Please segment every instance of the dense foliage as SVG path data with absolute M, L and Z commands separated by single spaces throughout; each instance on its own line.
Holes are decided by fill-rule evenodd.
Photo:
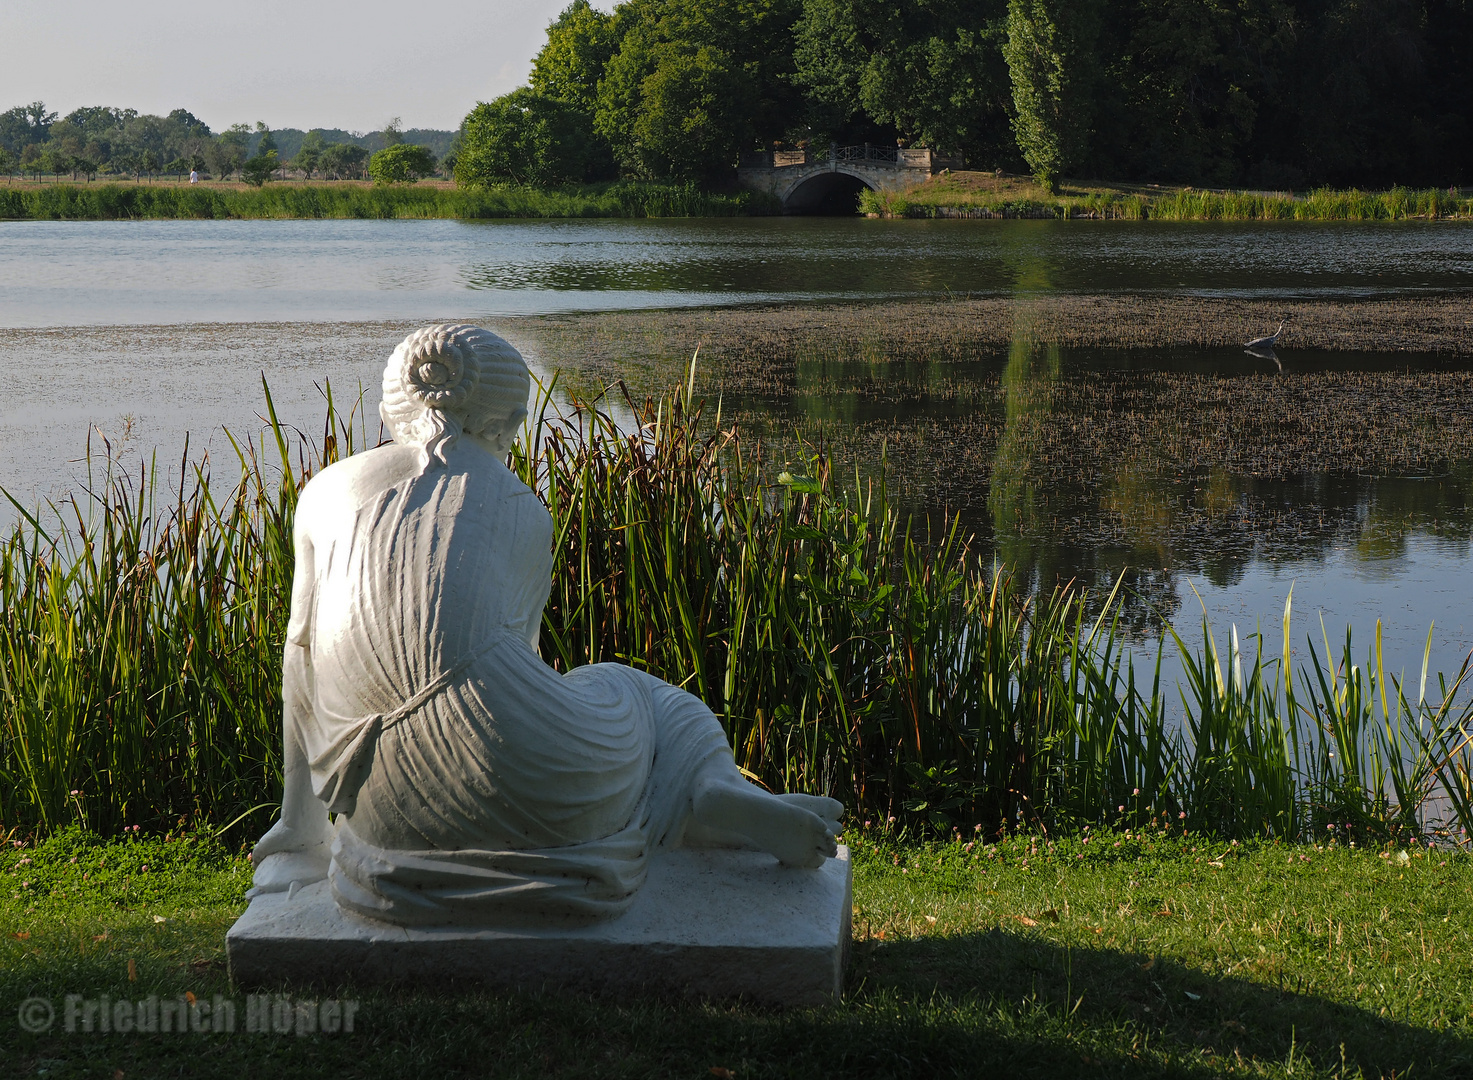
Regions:
M 368 170 L 373 181 L 378 184 L 409 183 L 433 174 L 436 163 L 434 157 L 427 147 L 405 143 L 396 143 L 374 154 L 370 160 Z
M 1283 190 L 1324 186 L 1446 186 L 1467 182 L 1473 170 L 1473 4 L 1465 0 L 626 0 L 607 13 L 575 0 L 548 29 L 527 86 L 472 110 L 459 133 L 400 129 L 396 120 L 377 133 L 277 130 L 277 174 L 361 179 L 370 154 L 401 141 L 424 146 L 467 186 L 577 183 L 615 178 L 718 184 L 728 181 L 742 152 L 868 143 L 929 146 L 979 169 L 1026 167 L 1050 187 L 1065 173 L 1072 177 Z M 261 125 L 236 124 L 217 134 L 183 108 L 161 117 L 110 107 L 80 108 L 62 118 L 38 101 L 0 112 L 0 172 L 68 176 L 187 174 L 191 168 L 212 176 L 266 179 Z M 461 139 L 474 159 L 457 173 Z
M 490 102 L 477 105 L 464 122 L 461 151 L 456 162 L 455 176 L 459 184 L 473 186 L 504 182 L 544 186 L 606 179 L 613 174 L 612 160 L 602 139 L 594 132 L 591 114 L 570 103 L 526 87 Z
M 928 145 L 982 168 L 1027 166 L 1049 185 L 1062 174 L 1145 181 L 1283 188 L 1328 184 L 1386 187 L 1395 183 L 1443 186 L 1466 179 L 1473 164 L 1473 8 L 1464 0 L 851 0 L 627 0 L 606 14 L 576 0 L 550 28 L 531 75 L 531 90 L 586 117 L 625 176 L 712 180 L 728 177 L 741 152 L 779 147 L 873 142 Z M 542 144 L 532 141 L 504 176 L 547 172 Z
M 380 131 L 360 135 L 336 129 L 272 130 L 262 123 L 233 125 L 218 134 L 187 110 L 177 109 L 163 117 L 115 107 L 80 107 L 63 118 L 39 101 L 0 112 L 0 172 L 73 178 L 183 176 L 193 171 L 217 178 L 239 177 L 257 185 L 289 169 L 309 178 L 316 173 L 332 179 L 361 179 L 370 153 L 395 143 L 408 141 L 426 146 L 432 154 L 454 155 L 454 132 L 399 129 L 397 119 Z

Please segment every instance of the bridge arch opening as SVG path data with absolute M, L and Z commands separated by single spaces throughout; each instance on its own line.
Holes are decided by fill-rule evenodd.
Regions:
M 857 177 L 841 172 L 834 171 L 821 173 L 799 183 L 784 200 L 784 213 L 803 215 L 852 215 L 857 213 L 860 192 L 874 188 Z

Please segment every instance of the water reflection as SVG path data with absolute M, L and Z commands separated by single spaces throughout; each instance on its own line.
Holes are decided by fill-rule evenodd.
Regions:
M 1130 353 L 1065 349 L 1031 340 L 1027 308 L 1019 307 L 1019 332 L 1006 352 L 985 348 L 964 359 L 898 355 L 879 341 L 847 343 L 850 359 L 796 352 L 785 392 L 728 396 L 723 407 L 772 439 L 797 430 L 819 439 L 862 476 L 878 476 L 879 447 L 884 446 L 887 483 L 905 507 L 939 520 L 956 513 L 984 548 L 1043 588 L 1074 579 L 1104 596 L 1124 571 L 1130 627 L 1142 637 L 1155 633 L 1154 612 L 1172 618 L 1197 605 L 1190 588 L 1230 591 L 1263 574 L 1292 581 L 1313 577 L 1328 564 L 1394 589 L 1415 548 L 1421 560 L 1442 560 L 1445 579 L 1473 590 L 1469 554 L 1473 525 L 1473 435 L 1462 418 L 1473 405 L 1473 367 L 1428 356 L 1288 354 L 1281 374 L 1237 350 L 1158 350 Z M 1414 615 L 1424 638 L 1428 621 L 1462 613 L 1432 606 Z

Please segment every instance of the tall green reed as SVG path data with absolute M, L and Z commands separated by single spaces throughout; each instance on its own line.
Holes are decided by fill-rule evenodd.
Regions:
M 1250 657 L 1232 633 L 1225 665 L 1208 626 L 1198 652 L 1175 638 L 1184 673 L 1178 723 L 1162 684 L 1162 657 L 1142 673 L 1124 640 L 1118 591 L 1095 604 L 1073 586 L 1032 593 L 971 549 L 956 529 L 922 536 L 889 505 L 883 485 L 842 484 L 819 453 L 778 464 L 697 407 L 689 388 L 660 400 L 623 401 L 621 423 L 607 400 L 555 409 L 547 396 L 509 463 L 546 503 L 554 524 L 554 571 L 541 640 L 545 660 L 560 670 L 606 660 L 639 666 L 702 697 L 724 725 L 741 768 L 771 789 L 832 793 L 861 818 L 891 818 L 927 831 L 1077 828 L 1088 823 L 1141 824 L 1160 815 L 1221 836 L 1305 837 L 1329 826 L 1375 837 L 1403 836 L 1440 822 L 1473 828 L 1473 712 L 1466 703 L 1467 665 L 1429 701 L 1426 669 L 1415 702 L 1374 664 L 1353 665 L 1349 639 L 1338 661 L 1311 648 L 1309 664 L 1294 667 L 1286 606 L 1282 655 L 1265 661 L 1261 633 Z M 205 461 L 184 460 L 180 485 L 166 498 L 152 470 L 107 473 L 93 493 L 21 519 L 0 551 L 0 829 L 53 830 L 75 820 L 105 831 L 130 823 L 166 828 L 180 818 L 256 832 L 279 797 L 280 659 L 292 572 L 290 521 L 300 487 L 321 468 L 366 441 L 360 411 L 337 412 L 330 399 L 321 438 L 292 440 L 276 421 L 261 444 L 235 443 L 239 482 L 224 495 Z
M 21 518 L 0 547 L 0 828 L 52 829 L 74 821 L 105 832 L 131 823 L 160 828 L 182 818 L 224 823 L 269 803 L 280 784 L 280 657 L 292 576 L 291 520 L 300 483 L 355 445 L 351 414 L 339 416 L 329 395 L 323 439 L 290 445 L 272 410 L 274 447 L 234 441 L 238 482 L 222 492 L 207 457 L 184 456 L 174 491 L 162 488 L 156 461 L 125 472 L 104 446 L 101 474 L 86 491 L 40 513 L 13 503 Z M 263 463 L 269 448 L 280 460 L 274 468 Z
M 705 192 L 693 185 L 623 181 L 558 189 L 521 188 L 453 189 L 434 186 L 278 183 L 245 190 L 179 185 L 62 184 L 0 190 L 0 218 L 51 220 L 188 219 L 441 219 L 730 216 L 774 213 L 780 209 L 773 200 L 753 192 L 726 194 Z

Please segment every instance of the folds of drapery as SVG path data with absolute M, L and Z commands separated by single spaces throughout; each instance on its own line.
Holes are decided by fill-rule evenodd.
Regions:
M 361 914 L 401 924 L 494 923 L 599 918 L 621 913 L 643 880 L 652 847 L 678 841 L 689 813 L 694 779 L 711 756 L 731 754 L 718 721 L 698 699 L 643 672 L 615 664 L 592 665 L 562 675 L 543 663 L 534 646 L 550 583 L 551 520 L 542 504 L 501 465 L 478 473 L 439 469 L 405 479 L 346 510 L 331 495 L 313 502 L 310 484 L 298 517 L 297 567 L 284 679 L 288 717 L 310 762 L 313 792 L 339 820 L 330 877 L 339 905 Z
M 618 665 L 600 663 L 560 676 L 543 667 L 552 677 L 571 685 L 572 694 L 596 701 L 621 694 L 622 687 L 648 722 L 636 725 L 648 732 L 651 752 L 648 768 L 627 774 L 625 790 L 637 796 L 624 823 L 606 834 L 556 845 L 534 847 L 494 846 L 387 848 L 365 841 L 355 828 L 360 815 L 342 821 L 334 844 L 330 878 L 339 905 L 358 914 L 402 925 L 546 924 L 550 922 L 580 922 L 617 916 L 625 910 L 645 878 L 650 854 L 661 845 L 678 845 L 690 812 L 693 784 L 707 761 L 730 756 L 725 736 L 714 716 L 698 699 L 649 675 Z M 480 785 L 468 779 L 446 786 L 447 801 L 462 811 L 477 803 Z M 405 732 L 395 753 L 421 738 L 411 718 L 394 730 Z M 523 812 L 536 812 L 523 788 L 512 802 Z M 362 804 L 364 821 L 387 810 L 370 800 Z M 375 768 L 403 775 L 386 753 Z M 558 805 L 545 808 L 553 818 L 567 820 L 568 808 Z M 495 818 L 506 813 L 504 806 L 485 807 Z M 443 810 L 435 818 L 450 826 L 455 820 Z M 561 803 L 550 786 L 542 791 L 550 801 Z M 601 776 L 612 787 L 614 775 Z

